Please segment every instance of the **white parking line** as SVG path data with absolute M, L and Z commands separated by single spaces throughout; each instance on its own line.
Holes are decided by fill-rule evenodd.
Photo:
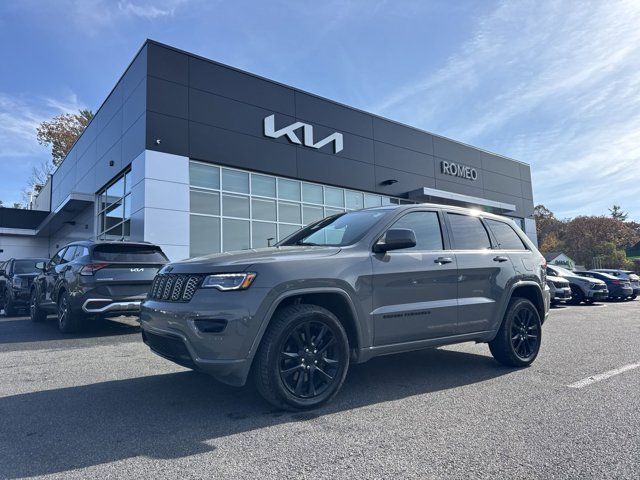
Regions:
M 623 373 L 630 370 L 635 369 L 640 367 L 640 362 L 637 363 L 629 364 L 616 369 L 592 376 L 591 376 L 568 385 L 569 388 L 574 388 L 578 389 L 609 378 Z

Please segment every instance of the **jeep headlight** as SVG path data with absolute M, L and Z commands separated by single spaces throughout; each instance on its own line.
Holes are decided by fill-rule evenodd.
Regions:
M 12 280 L 12 283 L 13 287 L 18 289 L 22 288 L 23 283 L 22 279 L 18 277 L 14 277 Z
M 208 275 L 203 281 L 202 288 L 215 288 L 221 291 L 242 290 L 249 288 L 256 276 L 256 273 L 225 273 L 223 274 L 216 274 Z

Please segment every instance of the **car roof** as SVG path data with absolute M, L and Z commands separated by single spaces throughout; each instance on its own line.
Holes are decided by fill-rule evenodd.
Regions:
M 95 240 L 81 240 L 79 241 L 75 241 L 65 245 L 65 247 L 72 246 L 87 246 L 87 247 L 99 245 L 134 245 L 157 246 L 149 242 L 141 241 L 117 241 Z
M 436 209 L 456 213 L 476 215 L 501 221 L 513 222 L 513 219 L 474 208 L 447 205 L 431 203 L 419 203 L 415 204 L 393 205 L 388 205 L 376 207 L 371 207 L 364 210 L 374 210 L 391 211 L 395 210 L 402 211 L 416 209 L 424 209 L 422 208 Z

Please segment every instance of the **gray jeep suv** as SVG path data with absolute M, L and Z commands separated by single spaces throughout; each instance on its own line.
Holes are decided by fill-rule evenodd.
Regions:
M 243 385 L 251 372 L 261 394 L 275 406 L 292 409 L 310 409 L 330 400 L 342 385 L 350 363 L 362 363 L 376 356 L 468 341 L 487 342 L 495 359 L 508 366 L 523 367 L 533 363 L 540 349 L 542 324 L 549 311 L 549 291 L 545 281 L 545 259 L 510 219 L 463 208 L 423 204 L 372 208 L 328 217 L 302 229 L 270 248 L 218 254 L 169 264 L 159 272 L 141 309 L 142 339 L 154 352 L 181 365 L 203 371 L 230 385 Z

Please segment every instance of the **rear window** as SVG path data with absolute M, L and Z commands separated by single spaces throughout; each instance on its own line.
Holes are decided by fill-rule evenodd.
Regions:
M 448 217 L 453 237 L 454 248 L 460 250 L 482 250 L 491 248 L 491 243 L 488 234 L 479 217 L 448 213 Z
M 168 262 L 168 258 L 163 253 L 159 247 L 142 245 L 109 244 L 95 246 L 93 252 L 93 261 L 115 262 L 126 263 L 132 262 L 135 263 L 164 263 Z
M 509 250 L 526 250 L 526 246 L 512 227 L 506 223 L 490 219 L 486 219 L 487 224 L 494 235 L 500 249 Z

